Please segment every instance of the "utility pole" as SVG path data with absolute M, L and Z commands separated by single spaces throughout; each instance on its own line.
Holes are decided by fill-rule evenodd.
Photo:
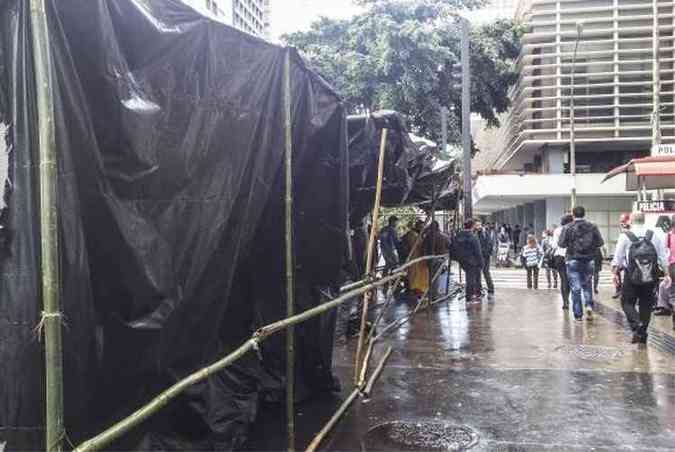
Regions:
M 570 171 L 572 179 L 571 200 L 571 208 L 576 207 L 577 203 L 576 164 L 576 151 L 575 116 L 575 83 L 576 61 L 578 48 L 583 32 L 583 22 L 576 22 L 577 33 L 572 62 L 571 74 L 570 113 Z
M 658 0 L 652 0 L 653 4 L 653 33 L 652 37 L 653 43 L 653 60 L 652 64 L 653 102 L 652 133 L 652 146 L 651 155 L 658 155 L 658 151 L 661 144 L 660 115 L 660 88 L 661 84 L 660 77 L 660 51 L 659 28 L 659 11 Z M 663 190 L 657 190 L 656 195 L 659 200 L 663 199 Z
M 461 27 L 461 55 L 462 77 L 462 134 L 463 156 L 463 180 L 464 202 L 464 219 L 471 218 L 473 214 L 472 205 L 472 157 L 471 148 L 472 143 L 470 118 L 471 114 L 471 85 L 469 29 L 470 25 L 467 19 L 460 17 Z

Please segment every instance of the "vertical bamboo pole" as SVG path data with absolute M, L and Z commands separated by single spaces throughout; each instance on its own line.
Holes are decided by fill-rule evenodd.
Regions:
M 382 131 L 379 155 L 376 186 L 375 203 L 372 216 L 372 223 L 367 252 L 366 275 L 370 274 L 372 270 L 372 262 L 374 251 L 375 241 L 375 237 L 378 225 L 384 167 L 384 159 L 387 140 L 388 129 L 384 128 Z M 354 377 L 354 384 L 359 385 L 359 373 L 361 361 L 361 357 L 365 343 L 365 331 L 370 299 L 372 295 L 371 290 L 364 295 L 362 315 L 359 335 L 355 360 Z
M 41 254 L 41 281 L 43 309 L 41 323 L 44 329 L 45 339 L 45 364 L 46 386 L 45 392 L 46 410 L 46 451 L 62 451 L 62 439 L 64 431 L 63 406 L 62 333 L 61 327 L 58 237 L 57 188 L 57 169 L 54 121 L 53 86 L 51 75 L 52 62 L 49 43 L 49 36 L 45 0 L 31 0 L 30 4 L 36 92 L 39 142 L 39 174 Z
M 293 235 L 293 224 L 292 145 L 291 92 L 290 69 L 290 49 L 286 48 L 283 73 L 285 145 L 285 217 L 286 223 L 285 227 L 286 233 L 286 279 L 287 317 L 293 316 L 295 312 L 294 305 L 294 270 Z M 294 357 L 295 353 L 294 346 L 294 327 L 290 326 L 287 331 L 286 381 L 287 407 L 288 452 L 293 452 L 295 448 L 294 381 L 295 374 Z

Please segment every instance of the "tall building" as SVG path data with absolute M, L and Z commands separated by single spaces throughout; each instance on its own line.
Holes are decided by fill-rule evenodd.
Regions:
M 515 13 L 516 0 L 490 0 L 484 7 L 474 11 L 468 12 L 464 14 L 472 23 L 485 23 L 493 21 L 497 19 L 511 19 L 514 17 Z
M 498 133 L 497 145 L 481 158 L 481 168 L 485 174 L 476 178 L 474 200 L 476 211 L 491 214 L 499 221 L 534 225 L 538 231 L 556 222 L 570 204 L 570 153 L 571 97 L 574 92 L 574 115 L 578 201 L 589 209 L 591 220 L 598 224 L 610 242 L 616 241 L 618 213 L 631 210 L 634 194 L 625 192 L 622 179 L 601 183 L 607 171 L 633 158 L 649 155 L 654 138 L 659 135 L 663 143 L 675 143 L 675 116 L 674 112 L 675 72 L 675 3 L 656 0 L 522 0 L 516 7 L 517 14 L 527 27 L 518 64 L 520 76 L 511 93 L 512 106 Z M 655 115 L 656 102 L 660 105 Z
M 194 7 L 201 12 L 205 12 L 219 20 L 233 26 L 238 29 L 253 35 L 265 38 L 268 37 L 270 22 L 271 0 L 182 0 Z

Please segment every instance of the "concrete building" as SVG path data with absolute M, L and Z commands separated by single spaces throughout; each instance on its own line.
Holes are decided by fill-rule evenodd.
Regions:
M 188 4 L 192 6 L 201 12 L 208 14 L 221 21 L 233 26 L 238 29 L 259 37 L 265 38 L 269 38 L 271 5 L 271 0 L 183 0 Z
M 624 181 L 617 179 L 605 184 L 600 183 L 607 171 L 634 158 L 648 155 L 657 133 L 663 143 L 675 143 L 674 85 L 675 39 L 675 3 L 656 0 L 521 0 L 516 9 L 518 18 L 527 25 L 522 52 L 518 62 L 519 80 L 511 92 L 512 108 L 504 118 L 493 148 L 482 155 L 474 192 L 474 204 L 477 212 L 492 215 L 495 220 L 521 224 L 534 224 L 538 232 L 555 223 L 570 205 L 569 193 L 572 186 L 570 171 L 570 97 L 574 91 L 578 203 L 590 209 L 589 216 L 599 227 L 612 246 L 617 237 L 619 213 L 631 210 L 635 195 L 624 190 Z M 573 59 L 579 22 L 583 23 L 575 65 Z M 661 105 L 654 114 L 656 102 Z

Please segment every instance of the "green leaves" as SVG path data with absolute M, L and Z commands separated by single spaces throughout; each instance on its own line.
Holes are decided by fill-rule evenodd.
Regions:
M 385 109 L 397 110 L 409 118 L 412 131 L 433 140 L 438 140 L 440 133 L 440 110 L 443 105 L 450 109 L 449 140 L 458 143 L 461 131 L 461 90 L 452 78 L 451 67 L 459 61 L 461 47 L 459 25 L 453 14 L 456 10 L 477 8 L 483 4 L 483 0 L 357 0 L 365 8 L 365 12 L 349 20 L 340 21 L 323 18 L 314 24 L 310 30 L 285 36 L 284 40 L 301 51 L 311 66 L 325 77 L 343 97 L 352 113 Z M 472 110 L 488 120 L 490 125 L 498 125 L 498 115 L 509 108 L 508 90 L 517 80 L 514 64 L 520 50 L 519 43 L 520 31 L 511 21 L 501 20 L 472 30 L 471 42 L 472 86 Z

